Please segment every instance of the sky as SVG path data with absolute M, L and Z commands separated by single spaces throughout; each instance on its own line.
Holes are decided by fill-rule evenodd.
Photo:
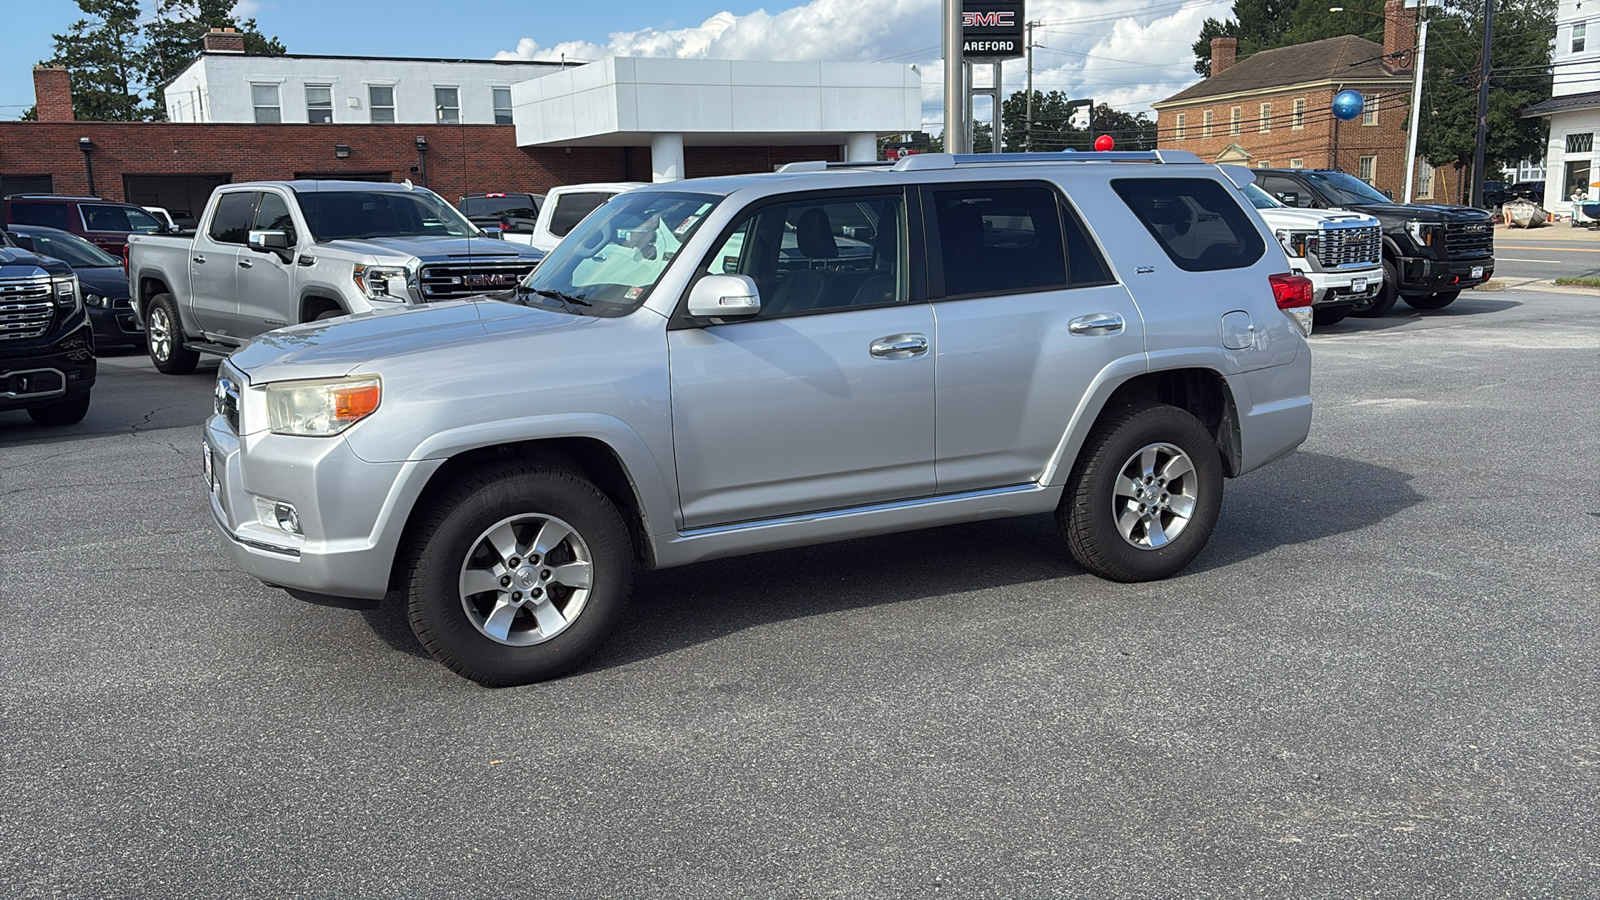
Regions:
M 513 58 L 591 60 L 608 55 L 916 63 L 922 72 L 925 128 L 938 132 L 941 115 L 940 0 L 652 0 L 606 0 L 588 3 L 541 0 L 242 0 L 237 10 L 256 18 L 262 32 L 279 38 L 291 53 L 484 59 Z M 1206 17 L 1228 18 L 1232 0 L 1028 0 L 1027 17 L 1035 21 L 1034 86 L 1036 91 L 1058 91 L 1135 114 L 1196 81 L 1191 47 Z M 53 54 L 52 34 L 65 32 L 82 14 L 73 0 L 0 0 L 0 119 L 14 119 L 33 103 L 31 67 Z M 1006 95 L 1025 86 L 1026 62 L 1018 58 L 1003 65 L 1003 85 Z M 988 121 L 988 113 L 980 106 L 976 120 Z

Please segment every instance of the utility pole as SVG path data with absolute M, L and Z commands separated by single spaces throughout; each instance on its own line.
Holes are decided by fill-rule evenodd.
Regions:
M 969 154 L 971 149 L 967 117 L 967 95 L 963 56 L 964 48 L 963 3 L 959 0 L 943 0 L 944 107 L 944 136 L 946 153 Z
M 1403 202 L 1411 203 L 1413 199 L 1413 192 L 1422 96 L 1423 68 L 1425 57 L 1428 21 L 1425 15 L 1426 3 L 1419 3 L 1417 9 L 1418 20 L 1417 43 L 1413 63 L 1414 67 L 1409 129 L 1407 140 L 1406 170 Z
M 1024 152 L 1032 152 L 1033 148 L 1032 134 L 1033 126 L 1033 56 L 1032 51 L 1035 45 L 1033 39 L 1033 29 L 1039 22 L 1029 20 L 1026 24 L 1026 49 L 1027 63 L 1026 106 L 1024 138 Z
M 1480 68 L 1476 131 L 1473 165 L 1470 206 L 1481 207 L 1486 143 L 1486 125 L 1490 80 L 1495 0 L 1485 0 L 1484 11 L 1484 32 Z

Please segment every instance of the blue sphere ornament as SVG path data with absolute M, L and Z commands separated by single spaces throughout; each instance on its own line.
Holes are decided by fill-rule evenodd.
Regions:
M 1338 119 L 1346 121 L 1352 120 L 1361 115 L 1364 109 L 1364 97 L 1360 92 L 1346 89 L 1333 96 L 1331 107 L 1332 114 Z

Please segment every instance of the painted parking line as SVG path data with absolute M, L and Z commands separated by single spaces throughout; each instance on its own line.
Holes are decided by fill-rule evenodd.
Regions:
M 1512 245 L 1507 245 L 1510 249 L 1561 252 L 1581 252 L 1600 253 L 1600 247 L 1592 248 L 1585 247 L 1541 246 L 1516 244 Z
M 1537 259 L 1526 259 L 1497 256 L 1497 261 L 1517 262 L 1528 263 L 1554 264 L 1558 264 L 1562 261 L 1557 260 Z

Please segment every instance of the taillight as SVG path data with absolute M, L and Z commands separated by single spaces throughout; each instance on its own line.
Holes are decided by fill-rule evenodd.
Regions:
M 129 245 L 125 242 L 122 247 L 121 255 L 122 257 L 122 266 L 126 277 L 129 275 Z
M 1287 273 L 1270 275 L 1269 280 L 1277 307 L 1298 325 L 1304 335 L 1311 335 L 1313 320 L 1312 307 L 1314 295 L 1312 283 L 1306 276 Z

